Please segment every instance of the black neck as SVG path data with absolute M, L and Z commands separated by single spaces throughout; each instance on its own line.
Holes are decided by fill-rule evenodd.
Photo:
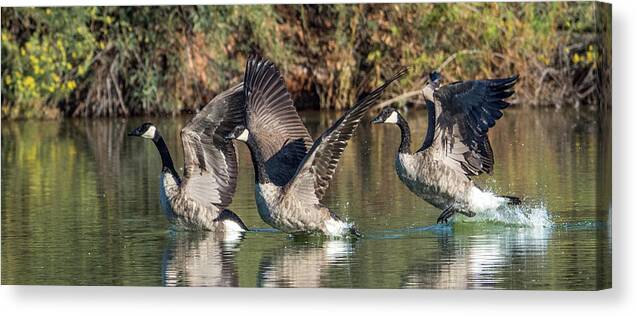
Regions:
M 428 122 L 427 133 L 423 144 L 420 150 L 423 150 L 428 148 L 433 144 L 434 136 L 435 129 L 436 119 L 435 107 L 433 102 L 427 100 L 426 103 L 428 114 Z
M 254 169 L 255 177 L 255 183 L 264 184 L 271 182 L 267 174 L 264 161 L 260 151 L 253 137 L 249 136 L 246 143 L 250 151 Z
M 408 124 L 406 120 L 399 114 L 398 113 L 397 123 L 396 123 L 399 127 L 401 131 L 401 141 L 399 149 L 400 154 L 401 153 L 410 153 L 410 148 L 411 142 L 410 137 L 411 137 L 410 133 L 410 129 Z
M 162 172 L 169 172 L 178 179 L 180 179 L 174 167 L 174 165 L 167 146 L 159 132 L 160 131 L 156 131 L 154 136 L 152 140 L 156 146 L 160 154 L 162 161 Z

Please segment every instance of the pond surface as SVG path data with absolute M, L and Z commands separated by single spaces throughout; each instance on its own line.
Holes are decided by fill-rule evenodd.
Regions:
M 124 119 L 2 122 L 2 214 L 2 284 L 291 287 L 563 289 L 589 290 L 611 286 L 610 195 L 610 175 L 610 146 L 596 113 L 587 114 L 558 110 L 533 110 L 509 109 L 490 134 L 496 162 L 493 175 L 475 179 L 481 186 L 498 193 L 523 197 L 526 207 L 444 225 L 433 225 L 440 212 L 408 191 L 395 175 L 393 159 L 399 143 L 399 130 L 393 126 L 369 126 L 365 120 L 345 152 L 323 203 L 343 217 L 355 222 L 366 237 L 356 240 L 332 240 L 315 237 L 293 238 L 269 228 L 258 216 L 254 202 L 253 171 L 246 146 L 239 143 L 240 167 L 238 190 L 231 207 L 253 230 L 237 240 L 225 240 L 214 234 L 174 231 L 158 207 L 160 158 L 151 142 L 125 137 L 126 132 L 145 121 L 141 118 Z M 164 134 L 179 171 L 183 161 L 179 132 L 189 117 L 152 119 Z M 314 138 L 337 118 L 336 114 L 301 113 Z M 413 132 L 414 147 L 419 146 L 426 129 L 425 111 L 410 111 L 407 116 Z

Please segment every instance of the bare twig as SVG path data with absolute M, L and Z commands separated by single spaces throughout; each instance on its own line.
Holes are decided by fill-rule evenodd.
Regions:
M 538 99 L 540 93 L 544 85 L 544 81 L 546 76 L 549 75 L 555 75 L 559 73 L 556 69 L 549 67 L 548 67 L 544 69 L 540 78 L 538 81 L 538 85 L 535 92 L 535 99 Z
M 113 82 L 114 87 L 118 98 L 120 107 L 124 115 L 128 115 L 128 111 L 124 103 L 123 96 L 121 91 L 119 87 L 118 81 L 115 74 L 115 65 L 116 61 L 114 61 L 111 66 L 110 69 L 110 73 L 111 79 Z
M 415 91 L 410 91 L 394 97 L 388 100 L 382 102 L 373 107 L 373 111 L 384 107 L 399 101 L 406 100 L 415 97 L 419 96 L 421 92 L 420 90 L 413 90 Z M 436 68 L 436 71 L 440 72 L 444 68 L 455 59 L 458 55 L 467 54 L 472 54 L 483 53 L 479 50 L 461 50 L 449 56 L 441 65 Z M 418 86 L 422 85 L 426 78 L 421 78 L 417 83 Z
M 444 68 L 459 55 L 468 54 L 475 54 L 482 53 L 482 51 L 478 50 L 463 50 L 456 52 L 448 57 L 440 66 L 436 68 L 436 71 L 440 72 Z
M 416 90 L 414 91 L 410 91 L 397 96 L 390 99 L 382 102 L 373 107 L 373 111 L 380 108 L 384 108 L 384 107 L 399 101 L 404 100 L 420 95 L 421 91 L 420 90 Z

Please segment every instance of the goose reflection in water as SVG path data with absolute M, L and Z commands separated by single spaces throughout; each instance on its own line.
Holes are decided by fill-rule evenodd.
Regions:
M 520 282 L 520 286 L 512 286 L 519 289 L 528 279 L 532 279 L 539 283 L 548 277 L 542 275 L 543 267 L 551 233 L 551 228 L 504 227 L 499 231 L 487 234 L 481 233 L 475 228 L 468 228 L 471 232 L 462 231 L 454 232 L 454 236 L 441 236 L 438 241 L 438 246 L 431 248 L 414 263 L 410 264 L 402 278 L 401 288 L 455 289 L 492 288 L 507 287 L 504 281 Z
M 302 288 L 316 288 L 326 286 L 320 282 L 331 269 L 340 266 L 346 269 L 350 266 L 349 262 L 354 252 L 355 246 L 352 240 L 328 240 L 317 243 L 300 242 L 296 240 L 288 240 L 289 244 L 278 247 L 264 253 L 259 265 L 257 287 L 279 287 Z
M 240 244 L 244 236 L 241 232 L 190 232 L 171 232 L 164 255 L 162 266 L 163 286 L 186 286 L 237 287 L 239 283 L 239 276 L 234 257 L 238 253 Z

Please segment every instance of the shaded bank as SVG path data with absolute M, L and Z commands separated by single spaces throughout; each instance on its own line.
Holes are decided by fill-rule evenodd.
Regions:
M 599 3 L 560 3 L 351 4 L 303 5 L 113 7 L 31 8 L 2 8 L 2 118 L 16 118 L 70 116 L 122 116 L 148 114 L 174 114 L 196 110 L 218 93 L 241 80 L 245 61 L 250 54 L 259 53 L 270 58 L 281 68 L 298 105 L 311 108 L 344 109 L 350 106 L 361 86 L 372 86 L 400 65 L 413 65 L 411 75 L 391 90 L 391 97 L 418 89 L 423 74 L 441 65 L 451 56 L 456 56 L 443 70 L 447 81 L 521 74 L 518 102 L 529 105 L 598 104 L 601 85 L 610 91 L 610 6 Z

